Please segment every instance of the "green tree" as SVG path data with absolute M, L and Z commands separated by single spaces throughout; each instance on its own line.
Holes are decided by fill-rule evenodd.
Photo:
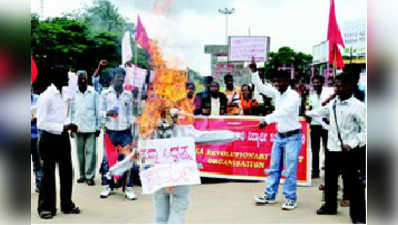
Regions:
M 292 65 L 294 66 L 296 75 L 304 75 L 306 79 L 310 79 L 309 78 L 311 74 L 309 65 L 311 64 L 312 60 L 312 56 L 301 52 L 296 52 L 289 47 L 286 46 L 279 48 L 278 52 L 271 52 L 268 61 L 264 64 L 265 75 L 266 79 L 270 79 L 272 75 L 273 71 L 277 70 L 280 67 L 285 66 L 289 67 Z
M 98 32 L 102 32 L 106 31 L 113 32 L 121 39 L 124 33 L 128 28 L 128 24 L 125 19 L 119 13 L 117 7 L 107 0 L 95 0 L 92 7 L 87 8 L 80 12 L 75 15 L 76 19 L 84 22 L 89 28 L 89 30 L 95 33 Z

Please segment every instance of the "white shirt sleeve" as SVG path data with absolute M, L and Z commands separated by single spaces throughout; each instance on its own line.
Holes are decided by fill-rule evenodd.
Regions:
M 352 148 L 361 147 L 363 147 L 359 145 L 362 143 L 366 143 L 366 107 L 364 104 L 360 104 L 358 108 L 356 113 L 354 115 L 354 122 L 359 126 L 360 130 L 356 137 L 352 139 L 347 141 L 347 144 Z
M 272 85 L 265 83 L 264 85 L 263 83 L 260 79 L 258 73 L 259 72 L 254 72 L 256 73 L 251 73 L 251 78 L 252 82 L 255 86 L 258 91 L 266 96 L 274 99 L 278 92 Z
M 306 116 L 313 117 L 329 117 L 329 106 L 330 102 L 328 105 L 321 107 L 320 108 L 309 111 L 306 111 L 305 114 Z
M 278 121 L 279 119 L 284 118 L 289 115 L 294 115 L 294 114 L 297 110 L 300 104 L 300 99 L 298 95 L 292 97 L 290 101 L 278 108 L 272 113 L 266 116 L 265 115 L 264 121 L 268 124 L 270 124 Z
M 63 123 L 49 122 L 48 119 L 47 114 L 50 103 L 48 97 L 46 96 L 41 96 L 38 101 L 37 118 L 37 125 L 38 129 L 46 131 L 53 133 L 57 133 L 61 134 L 62 133 L 64 124 Z

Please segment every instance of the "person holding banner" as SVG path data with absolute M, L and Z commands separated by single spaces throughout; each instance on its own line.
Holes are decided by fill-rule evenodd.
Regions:
M 246 84 L 243 84 L 241 87 L 241 96 L 240 98 L 241 104 L 240 104 L 242 108 L 241 115 L 256 115 L 257 113 L 258 102 L 253 98 L 253 92 L 250 86 Z
M 283 188 L 283 193 L 286 199 L 282 206 L 283 210 L 291 210 L 297 207 L 297 196 L 296 192 L 297 186 L 297 169 L 302 140 L 301 125 L 299 122 L 299 116 L 300 98 L 297 92 L 289 88 L 290 74 L 284 71 L 275 71 L 274 78 L 274 87 L 267 83 L 263 84 L 259 77 L 256 64 L 253 59 L 249 67 L 252 72 L 251 76 L 252 82 L 259 92 L 274 99 L 275 105 L 275 111 L 269 115 L 265 116 L 262 122 L 260 122 L 259 127 L 263 128 L 269 124 L 276 123 L 278 133 L 275 137 L 271 155 L 271 163 L 266 184 L 265 194 L 259 194 L 254 197 L 257 205 L 272 204 L 276 202 L 276 196 L 282 173 L 283 166 L 285 166 L 285 182 Z
M 112 82 L 110 87 L 102 92 L 100 98 L 100 103 L 99 116 L 105 121 L 106 133 L 107 137 L 109 137 L 111 144 L 115 147 L 118 152 L 118 161 L 123 160 L 126 154 L 131 150 L 130 145 L 133 140 L 131 130 L 133 119 L 132 105 L 133 101 L 133 97 L 131 91 L 123 90 L 123 86 L 125 74 L 124 70 L 120 68 L 115 68 L 112 72 L 113 77 Z M 137 198 L 133 190 L 133 182 L 132 171 L 130 170 L 125 173 L 122 177 L 122 183 L 126 178 L 127 182 L 125 192 L 126 199 L 133 200 Z M 113 189 L 115 186 L 112 178 L 108 179 L 106 188 L 100 195 L 101 198 L 106 198 L 113 193 Z M 109 154 L 108 156 L 108 163 L 109 161 Z M 105 173 L 108 171 L 102 171 Z
M 224 77 L 224 81 L 226 88 L 227 89 L 223 92 L 226 96 L 228 101 L 227 104 L 227 115 L 238 115 L 241 113 L 240 100 L 240 91 L 239 87 L 234 87 L 234 83 L 233 76 L 230 74 L 226 74 Z

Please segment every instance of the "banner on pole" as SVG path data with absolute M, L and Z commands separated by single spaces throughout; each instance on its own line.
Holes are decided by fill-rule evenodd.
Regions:
M 264 36 L 231 36 L 229 38 L 228 53 L 228 57 L 229 61 L 251 61 L 252 57 L 254 56 L 256 62 L 262 62 L 267 61 L 267 56 L 270 49 L 270 37 Z
M 132 51 L 130 37 L 130 32 L 128 31 L 126 31 L 123 37 L 121 45 L 122 51 L 122 63 L 120 64 L 124 65 L 127 62 L 132 59 Z

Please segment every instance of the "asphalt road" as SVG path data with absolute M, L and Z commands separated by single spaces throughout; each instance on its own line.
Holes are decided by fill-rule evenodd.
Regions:
M 332 216 L 319 216 L 314 212 L 320 207 L 322 194 L 318 189 L 321 179 L 313 180 L 313 187 L 298 187 L 299 206 L 295 210 L 289 211 L 280 210 L 284 200 L 281 194 L 282 186 L 277 197 L 278 203 L 270 206 L 255 206 L 253 198 L 254 194 L 263 193 L 265 182 L 248 182 L 206 179 L 205 183 L 192 187 L 191 200 L 186 218 L 186 223 L 197 224 L 238 224 L 242 223 L 249 224 L 343 224 L 351 223 L 348 208 L 338 208 L 338 215 Z M 115 194 L 106 199 L 100 199 L 99 195 L 103 188 L 100 184 L 99 176 L 96 177 L 96 186 L 88 186 L 84 184 L 77 184 L 76 179 L 78 178 L 77 159 L 73 142 L 72 143 L 72 156 L 74 169 L 76 174 L 73 189 L 73 201 L 79 206 L 82 211 L 80 215 L 66 215 L 59 211 L 59 189 L 57 193 L 58 214 L 52 220 L 41 220 L 37 213 L 38 194 L 34 190 L 34 178 L 32 173 L 31 204 L 31 224 L 47 223 L 68 224 L 117 224 L 152 223 L 154 214 L 152 196 L 141 194 L 141 188 L 137 186 L 133 188 L 138 195 L 138 200 L 130 201 L 125 198 L 121 190 L 117 190 Z M 99 161 L 101 158 L 102 148 L 99 148 Z M 57 188 L 59 188 L 58 177 L 57 179 Z

